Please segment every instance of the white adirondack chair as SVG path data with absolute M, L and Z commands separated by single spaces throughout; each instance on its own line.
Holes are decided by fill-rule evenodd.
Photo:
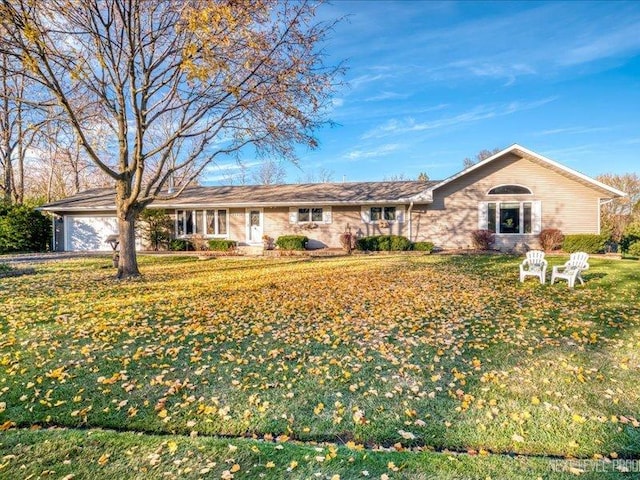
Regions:
M 576 279 L 583 285 L 584 283 L 581 273 L 589 268 L 588 260 L 589 256 L 586 252 L 575 252 L 570 255 L 570 259 L 562 266 L 554 266 L 552 270 L 551 283 L 552 285 L 556 279 L 563 279 L 567 280 L 569 288 L 574 288 Z
M 545 254 L 544 251 L 536 250 L 531 250 L 526 253 L 526 257 L 520 265 L 520 282 L 524 282 L 526 276 L 534 276 L 539 278 L 541 284 L 545 284 L 546 272 L 548 262 L 544 259 Z

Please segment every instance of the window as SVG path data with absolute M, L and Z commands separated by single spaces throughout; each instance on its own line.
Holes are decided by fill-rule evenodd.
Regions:
M 298 211 L 298 222 L 302 223 L 303 222 L 309 222 L 310 220 L 310 209 L 308 208 L 299 208 Z
M 389 221 L 395 221 L 396 219 L 396 207 L 384 207 L 383 212 L 383 216 L 384 220 Z
M 392 205 L 387 206 L 383 205 L 377 206 L 371 206 L 363 205 L 361 208 L 361 218 L 364 223 L 371 224 L 383 224 L 388 223 L 401 224 L 405 222 L 404 215 L 405 217 L 405 209 L 403 205 Z
M 490 195 L 505 195 L 509 194 L 513 195 L 518 194 L 532 194 L 532 191 L 528 188 L 523 186 L 517 185 L 503 185 L 492 188 L 488 193 Z
M 217 225 L 217 234 L 222 235 L 227 235 L 227 211 L 222 209 L 218 210 L 216 216 L 218 220 Z
M 396 206 L 392 206 L 388 207 L 370 207 L 370 221 L 373 222 L 384 220 L 385 221 L 396 221 L 397 218 L 396 213 Z
M 539 211 L 540 206 L 540 202 L 489 202 L 481 206 L 486 216 L 486 229 L 498 234 L 530 234 L 540 230 L 540 216 L 538 212 L 534 220 L 534 204 Z
M 178 237 L 197 234 L 207 236 L 226 236 L 228 231 L 228 215 L 226 209 L 218 209 L 216 210 L 178 210 L 176 214 L 176 232 Z
M 323 222 L 323 208 L 299 208 L 298 211 L 298 218 L 297 216 L 298 223 L 313 222 Z

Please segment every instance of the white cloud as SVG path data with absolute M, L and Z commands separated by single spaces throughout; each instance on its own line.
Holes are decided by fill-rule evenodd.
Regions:
M 416 122 L 412 117 L 401 121 L 394 119 L 363 134 L 362 139 L 377 138 L 427 130 L 432 130 L 445 127 L 508 115 L 521 111 L 536 108 L 554 101 L 557 97 L 551 97 L 530 102 L 520 102 L 516 101 L 505 104 L 489 105 L 480 105 L 469 111 L 450 117 L 441 118 L 436 120 L 423 122 Z
M 615 127 L 583 127 L 577 126 L 575 127 L 570 127 L 560 128 L 554 129 L 544 130 L 535 134 L 535 135 L 542 136 L 561 134 L 580 134 L 610 131 Z
M 392 77 L 392 74 L 364 74 L 359 76 L 348 81 L 349 85 L 350 85 L 355 89 L 365 84 L 379 81 L 380 80 Z
M 591 62 L 606 58 L 637 52 L 640 48 L 640 22 L 636 22 L 629 25 L 623 26 L 619 26 L 614 30 L 602 32 L 600 35 L 589 36 L 589 40 L 583 44 L 564 51 L 559 59 L 559 64 L 569 66 Z
M 369 158 L 373 158 L 382 157 L 388 155 L 393 152 L 399 149 L 402 146 L 399 144 L 385 144 L 375 148 L 367 150 L 354 150 L 346 154 L 344 157 L 349 160 L 359 160 Z
M 370 102 L 373 101 L 380 101 L 398 99 L 405 99 L 409 97 L 409 93 L 401 93 L 389 91 L 384 91 L 378 94 L 364 99 L 364 101 Z
M 205 172 L 226 172 L 239 170 L 253 167 L 259 165 L 264 162 L 258 161 L 254 161 L 252 162 L 241 162 L 214 163 L 205 167 Z

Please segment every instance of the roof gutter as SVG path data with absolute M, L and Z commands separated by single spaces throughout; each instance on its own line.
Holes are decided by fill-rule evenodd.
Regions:
M 195 203 L 173 204 L 152 203 L 147 208 L 154 209 L 191 209 L 224 208 L 282 207 L 315 206 L 319 205 L 332 206 L 349 206 L 372 205 L 382 205 L 405 204 L 414 202 L 413 197 L 409 198 L 360 201 L 324 201 L 320 200 L 314 201 L 268 202 L 218 203 Z M 54 212 L 92 212 L 117 210 L 115 205 L 107 205 L 88 207 L 65 207 L 63 204 L 49 207 L 39 207 L 39 210 Z M 431 203 L 427 199 L 424 203 Z

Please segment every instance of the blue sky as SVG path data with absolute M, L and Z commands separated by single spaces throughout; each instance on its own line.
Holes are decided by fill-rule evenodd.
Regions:
M 320 8 L 320 19 L 348 17 L 338 24 L 325 46 L 329 64 L 346 59 L 346 86 L 335 95 L 330 116 L 336 125 L 318 131 L 320 146 L 314 151 L 301 150 L 299 167 L 287 164 L 287 182 L 297 182 L 322 170 L 333 172 L 333 181 L 373 181 L 400 175 L 413 179 L 423 170 L 434 180 L 443 179 L 462 169 L 462 161 L 483 149 L 504 148 L 515 142 L 586 174 L 640 172 L 640 2 L 519 2 L 338 1 Z M 209 180 L 214 181 L 217 172 L 209 172 Z M 256 163 L 246 158 L 247 166 Z

